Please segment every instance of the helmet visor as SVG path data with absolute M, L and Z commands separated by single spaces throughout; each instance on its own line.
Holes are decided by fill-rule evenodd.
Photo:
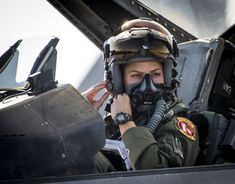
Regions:
M 159 33 L 156 31 L 152 34 L 146 34 L 146 31 L 144 36 L 140 33 L 138 36 L 134 31 L 129 34 L 137 35 L 127 38 L 123 37 L 119 39 L 118 38 L 112 42 L 110 44 L 111 56 L 118 55 L 124 59 L 131 56 L 135 55 L 150 56 L 154 56 L 164 58 L 168 58 L 166 57 L 172 56 L 173 50 L 172 52 L 171 42 L 171 38 L 163 34 Z

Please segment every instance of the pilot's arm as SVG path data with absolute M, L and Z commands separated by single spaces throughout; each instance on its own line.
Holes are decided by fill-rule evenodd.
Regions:
M 131 164 L 134 169 L 150 169 L 166 167 L 177 167 L 194 165 L 196 159 L 199 152 L 199 148 L 198 137 L 196 127 L 191 121 L 184 118 L 178 118 L 174 117 L 169 121 L 162 123 L 158 130 L 153 134 L 145 127 L 136 127 L 134 121 L 128 121 L 127 123 L 119 125 L 120 132 L 125 145 L 128 150 L 129 148 Z M 130 100 L 128 96 L 124 94 L 119 94 L 114 100 L 113 104 L 111 106 L 111 114 L 114 120 L 117 113 L 123 112 L 131 115 L 132 111 L 130 105 Z
M 144 127 L 134 127 L 129 129 L 123 134 L 122 138 L 124 142 L 126 147 L 130 152 L 130 159 L 134 169 L 150 169 L 168 167 L 173 167 L 190 166 L 194 165 L 199 151 L 198 138 L 197 132 L 195 130 L 193 137 L 189 137 L 188 135 L 182 133 L 178 126 L 178 120 L 175 118 L 170 121 L 165 123 L 164 123 L 153 136 L 148 129 Z

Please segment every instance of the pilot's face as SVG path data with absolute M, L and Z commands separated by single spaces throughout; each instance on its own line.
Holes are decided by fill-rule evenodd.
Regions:
M 158 84 L 162 84 L 164 83 L 163 70 L 162 64 L 159 62 L 147 61 L 143 61 L 145 62 L 138 62 L 125 65 L 123 73 L 124 75 L 124 86 L 126 87 L 131 84 L 141 82 L 145 75 L 148 74 L 150 75 L 154 83 Z

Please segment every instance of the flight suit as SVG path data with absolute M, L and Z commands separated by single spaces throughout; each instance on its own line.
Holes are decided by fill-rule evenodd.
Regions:
M 157 131 L 152 135 L 147 128 L 143 127 L 135 127 L 127 130 L 122 137 L 122 139 L 127 149 L 129 149 L 130 154 L 130 158 L 133 168 L 137 170 L 140 169 L 150 169 L 168 167 L 173 167 L 190 166 L 194 165 L 198 155 L 199 151 L 199 143 L 197 131 L 195 126 L 188 119 L 182 118 L 173 117 L 170 121 L 163 123 Z M 186 126 L 193 126 L 191 128 Z
M 123 135 L 122 139 L 126 147 L 129 151 L 129 155 L 133 169 L 135 170 L 146 169 L 151 169 L 169 167 L 175 167 L 190 166 L 194 165 L 198 155 L 199 151 L 199 143 L 197 130 L 195 125 L 188 119 L 179 117 L 173 116 L 170 120 L 163 122 L 157 131 L 153 134 L 145 127 L 140 126 L 128 129 Z M 97 159 L 96 164 L 98 172 L 106 172 L 115 171 L 114 167 L 112 167 L 110 162 L 100 153 L 96 158 Z

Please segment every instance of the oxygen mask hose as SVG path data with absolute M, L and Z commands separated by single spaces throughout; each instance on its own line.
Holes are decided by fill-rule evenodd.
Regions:
M 156 101 L 156 105 L 154 111 L 154 112 L 146 127 L 148 128 L 151 133 L 153 133 L 159 128 L 161 120 L 162 120 L 167 109 L 165 99 L 164 101 L 163 97 L 161 97 Z

